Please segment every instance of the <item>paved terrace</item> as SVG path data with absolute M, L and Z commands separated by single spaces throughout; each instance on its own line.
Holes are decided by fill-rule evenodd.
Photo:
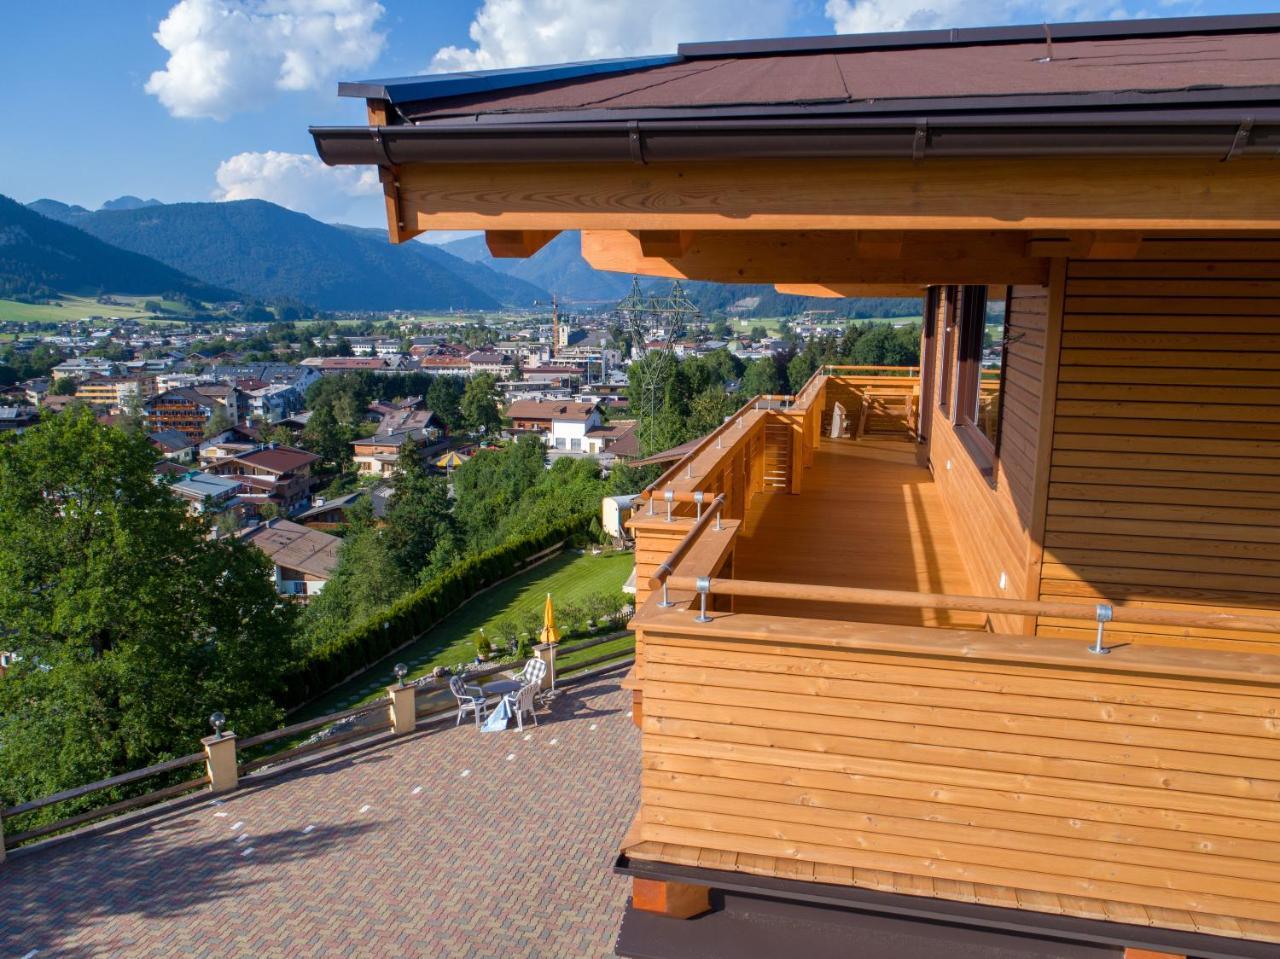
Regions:
M 481 736 L 472 725 L 418 732 L 402 740 L 301 769 L 230 794 L 217 806 L 208 801 L 150 815 L 128 826 L 15 857 L 0 866 L 0 959 L 63 957 L 417 957 L 601 957 L 610 955 L 629 889 L 609 868 L 637 806 L 639 742 L 619 673 L 566 690 L 537 728 Z

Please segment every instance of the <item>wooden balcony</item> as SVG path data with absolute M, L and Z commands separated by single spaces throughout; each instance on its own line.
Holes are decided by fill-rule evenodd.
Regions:
M 928 469 L 917 463 L 913 443 L 907 434 L 871 435 L 861 438 L 820 439 L 801 496 L 772 492 L 754 498 L 737 536 L 732 574 L 738 579 L 969 595 L 973 594 L 953 528 Z M 736 611 L 824 619 L 982 628 L 985 617 L 980 613 L 866 606 L 764 597 L 739 597 L 732 606 Z
M 1095 606 L 980 596 L 969 580 L 957 530 L 928 469 L 915 461 L 910 400 L 895 421 L 851 415 L 850 438 L 829 438 L 835 402 L 853 409 L 868 385 L 826 370 L 794 398 L 765 398 L 745 408 L 653 486 L 649 503 L 632 521 L 637 534 L 636 713 L 644 735 L 641 809 L 623 852 L 629 860 L 753 874 L 1260 942 L 1280 943 L 1280 741 L 1276 736 L 1280 656 L 1130 643 L 1091 649 L 1087 641 L 1031 635 L 1039 617 L 1068 618 L 1093 632 Z M 1277 619 L 1117 605 L 1115 623 L 1175 627 L 1189 635 L 1231 627 L 1271 641 L 1280 631 Z M 1029 624 L 1025 636 L 991 630 L 994 617 Z M 896 388 L 910 396 L 909 375 Z

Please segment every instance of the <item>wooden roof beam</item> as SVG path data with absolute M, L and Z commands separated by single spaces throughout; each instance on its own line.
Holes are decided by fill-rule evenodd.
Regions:
M 779 294 L 819 298 L 878 297 L 906 297 L 916 298 L 924 296 L 925 286 L 917 284 L 795 284 L 777 283 L 774 288 Z
M 1280 230 L 1280 195 L 1274 158 L 1237 157 L 1227 164 L 1207 158 L 1170 158 L 1146 165 L 1127 157 L 1037 158 L 932 158 L 920 164 L 887 159 L 758 160 L 636 164 L 524 163 L 409 164 L 403 168 L 402 191 L 410 226 L 417 229 L 483 230 L 607 229 L 612 230 L 808 230 L 1205 231 Z
M 849 285 L 925 286 L 931 284 L 1044 284 L 1048 277 L 1048 261 L 1025 256 L 1026 237 L 1022 234 L 998 231 L 967 233 L 909 233 L 902 238 L 901 256 L 893 259 L 859 257 L 856 235 L 849 231 L 697 231 L 684 254 L 678 257 L 646 256 L 638 239 L 629 231 L 582 231 L 582 254 L 596 269 L 670 278 L 743 283 L 814 284 L 836 288 Z
M 559 234 L 560 230 L 485 230 L 486 245 L 494 258 L 516 258 L 523 259 L 532 256 L 545 246 Z
M 695 234 L 691 231 L 681 230 L 642 230 L 633 232 L 645 257 L 676 258 L 683 256 L 691 244 Z

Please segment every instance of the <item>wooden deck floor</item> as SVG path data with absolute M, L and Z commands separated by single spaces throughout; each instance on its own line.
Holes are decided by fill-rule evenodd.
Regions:
M 765 493 L 756 496 L 738 535 L 733 576 L 746 579 L 973 595 L 973 591 L 948 516 L 928 470 L 918 465 L 909 439 L 895 438 L 823 439 L 807 472 L 801 494 Z M 985 617 L 980 614 L 739 598 L 734 608 L 741 612 L 912 625 L 984 628 Z

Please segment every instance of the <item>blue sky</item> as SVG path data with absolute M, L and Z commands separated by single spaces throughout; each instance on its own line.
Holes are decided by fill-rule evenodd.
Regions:
M 127 192 L 168 202 L 262 196 L 326 219 L 377 224 L 382 213 L 374 182 L 353 170 L 330 171 L 314 161 L 309 123 L 363 123 L 363 103 L 336 97 L 336 80 L 671 50 L 679 40 L 1021 22 L 1266 11 L 1267 3 L 1205 0 L 1159 0 L 1149 6 L 1089 0 L 521 0 L 46 0 L 7 4 L 0 25 L 0 192 L 25 202 L 45 195 L 96 209 L 103 201 Z

